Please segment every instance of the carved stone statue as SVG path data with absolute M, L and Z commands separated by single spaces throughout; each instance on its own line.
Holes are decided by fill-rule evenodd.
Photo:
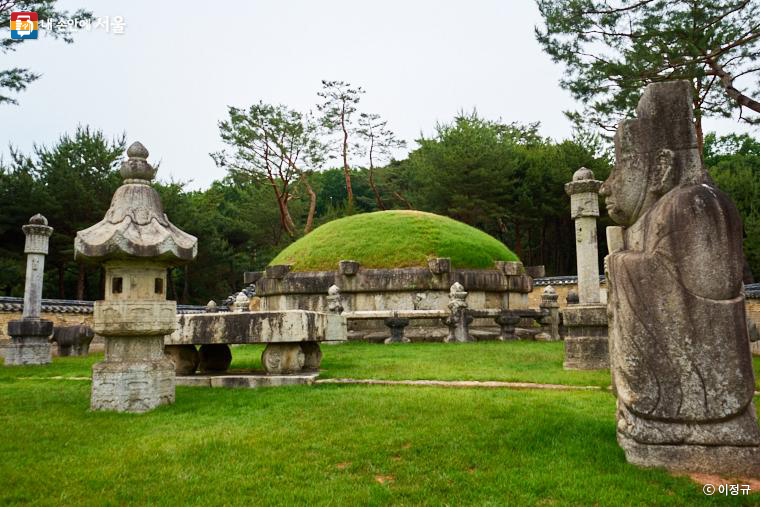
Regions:
M 713 186 L 701 163 L 693 122 L 691 88 L 687 81 L 649 84 L 639 102 L 635 119 L 621 121 L 615 137 L 616 166 L 600 190 L 612 219 L 625 227 L 622 244 L 606 258 L 609 289 L 610 362 L 617 401 L 617 436 L 629 462 L 649 466 L 663 466 L 673 470 L 744 475 L 760 475 L 760 436 L 753 399 L 754 381 L 746 323 L 743 282 L 742 224 L 736 208 L 726 195 Z

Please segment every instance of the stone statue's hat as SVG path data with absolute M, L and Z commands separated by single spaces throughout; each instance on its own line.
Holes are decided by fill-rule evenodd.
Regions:
M 692 87 L 690 81 L 679 80 L 648 84 L 637 105 L 636 118 L 623 120 L 619 125 L 616 134 L 616 159 L 626 158 L 624 151 L 635 151 L 651 168 L 661 150 L 669 150 L 673 152 L 676 184 L 699 183 L 705 179 L 706 175 L 700 156 L 693 114 Z
M 155 177 L 156 171 L 147 161 L 148 151 L 141 143 L 135 142 L 127 150 L 127 159 L 122 165 L 120 172 L 125 181 L 114 194 L 109 208 L 103 220 L 89 228 L 78 232 L 75 241 L 75 259 L 80 260 L 98 262 L 111 259 L 148 258 L 174 265 L 190 261 L 195 258 L 197 251 L 197 238 L 182 231 L 171 223 L 164 212 L 159 194 L 150 185 L 151 180 Z

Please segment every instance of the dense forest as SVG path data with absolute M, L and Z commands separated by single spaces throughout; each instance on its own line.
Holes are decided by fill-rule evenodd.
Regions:
M 386 209 L 417 209 L 443 214 L 482 229 L 503 241 L 528 265 L 544 264 L 548 275 L 575 273 L 574 232 L 564 185 L 581 165 L 592 169 L 599 180 L 607 177 L 612 161 L 603 144 L 593 137 L 581 136 L 559 142 L 540 136 L 538 124 L 522 125 L 485 120 L 473 113 L 459 115 L 450 122 L 437 125 L 433 136 L 420 138 L 405 159 L 349 165 L 294 173 L 287 187 L 277 191 L 265 171 L 245 170 L 228 162 L 224 166 L 228 175 L 203 190 L 187 190 L 182 182 L 158 181 L 154 185 L 162 197 L 167 214 L 176 225 L 199 238 L 199 253 L 195 263 L 171 270 L 169 296 L 183 303 L 203 304 L 210 299 L 222 299 L 241 287 L 243 271 L 261 269 L 286 245 L 321 224 L 344 215 Z M 23 226 L 34 213 L 43 213 L 55 229 L 46 263 L 45 298 L 99 299 L 103 282 L 101 269 L 73 262 L 73 240 L 76 232 L 101 220 L 116 188 L 121 182 L 118 170 L 127 144 L 124 136 L 109 140 L 102 132 L 83 126 L 70 135 L 64 135 L 52 146 L 38 146 L 28 155 L 12 149 L 10 160 L 3 161 L 0 173 L 0 295 L 21 295 L 23 291 Z M 709 133 L 705 138 L 705 162 L 718 186 L 730 194 L 742 213 L 746 229 L 745 249 L 753 272 L 760 272 L 760 218 L 756 203 L 760 202 L 760 142 L 747 135 L 716 136 Z M 601 217 L 599 238 L 603 241 L 607 217 Z

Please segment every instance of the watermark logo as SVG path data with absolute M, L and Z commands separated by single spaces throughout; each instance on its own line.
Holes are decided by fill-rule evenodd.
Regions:
M 38 39 L 38 14 L 35 12 L 13 12 L 11 15 L 11 39 Z

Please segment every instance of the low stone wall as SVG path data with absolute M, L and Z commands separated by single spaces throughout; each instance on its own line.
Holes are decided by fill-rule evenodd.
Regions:
M 497 262 L 492 270 L 463 270 L 451 269 L 449 259 L 431 259 L 428 268 L 366 269 L 353 261 L 340 261 L 337 271 L 321 272 L 290 272 L 290 266 L 269 266 L 265 272 L 246 273 L 244 279 L 247 284 L 256 283 L 256 296 L 260 299 L 260 309 L 264 311 L 295 310 L 328 311 L 327 292 L 332 285 L 339 287 L 344 311 L 411 310 L 448 310 L 449 290 L 458 281 L 468 293 L 467 302 L 470 309 L 515 309 L 528 307 L 527 296 L 532 289 L 532 280 L 520 262 Z M 411 341 L 442 341 L 449 331 L 441 322 L 418 319 L 410 322 L 405 334 Z M 357 320 L 349 322 L 349 340 L 379 341 L 389 337 L 389 332 L 382 320 Z M 471 328 L 472 335 L 480 339 L 496 339 L 501 332 L 492 319 L 476 319 Z

